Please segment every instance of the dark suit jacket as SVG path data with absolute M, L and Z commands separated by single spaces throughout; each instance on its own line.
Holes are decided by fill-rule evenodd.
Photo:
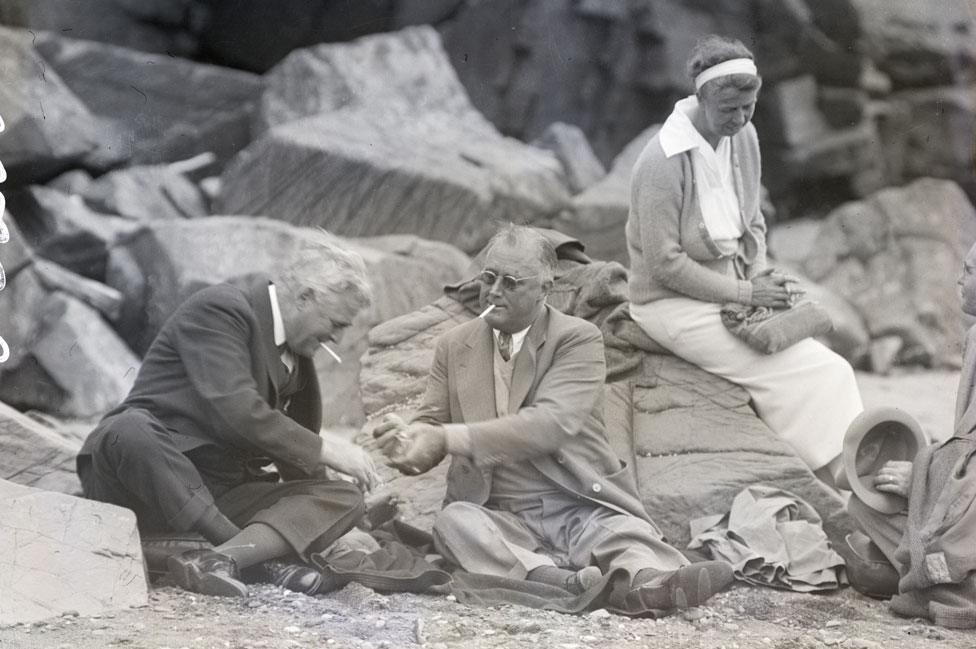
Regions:
M 275 461 L 284 478 L 312 473 L 317 466 L 322 441 L 318 434 L 321 424 L 321 398 L 312 359 L 298 357 L 298 370 L 302 386 L 290 398 L 287 408 L 282 410 L 281 387 L 287 379 L 287 370 L 274 343 L 273 323 L 266 275 L 249 275 L 233 282 L 205 288 L 190 296 L 166 321 L 145 356 L 134 385 L 124 402 L 106 417 L 126 409 L 141 408 L 151 413 L 169 430 L 179 449 L 184 452 L 207 444 L 227 449 L 229 455 L 241 459 L 266 457 Z M 88 440 L 80 453 L 90 453 Z
M 414 420 L 441 423 L 465 423 L 471 431 L 472 458 L 454 457 L 448 474 L 446 502 L 461 500 L 483 505 L 490 495 L 492 466 L 526 460 L 565 491 L 580 498 L 650 521 L 638 495 L 631 473 L 612 450 L 606 437 L 602 414 L 605 361 L 601 333 L 595 325 L 547 306 L 529 331 L 513 367 L 508 416 L 496 417 L 493 372 L 493 346 L 491 328 L 478 318 L 454 328 L 439 339 L 424 399 Z

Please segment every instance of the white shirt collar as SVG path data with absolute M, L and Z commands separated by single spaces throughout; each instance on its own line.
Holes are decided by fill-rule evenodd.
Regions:
M 689 150 L 700 148 L 704 151 L 714 151 L 692 122 L 692 118 L 699 109 L 699 102 L 696 95 L 690 95 L 676 103 L 672 112 L 666 120 L 659 133 L 659 141 L 667 158 Z
M 531 326 L 531 325 L 518 332 L 511 334 L 512 338 L 512 342 L 511 353 L 512 357 L 518 353 Z M 493 332 L 496 344 L 497 344 L 499 332 L 498 330 L 493 329 Z
M 286 341 L 286 337 L 284 325 L 280 310 L 279 302 L 277 298 L 275 284 L 269 283 L 268 289 L 272 314 L 274 341 L 276 346 L 283 345 Z

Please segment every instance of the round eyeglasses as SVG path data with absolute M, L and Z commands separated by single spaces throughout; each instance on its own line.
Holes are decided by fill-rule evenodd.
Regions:
M 502 275 L 490 270 L 483 270 L 477 278 L 486 286 L 490 287 L 494 286 L 496 282 L 500 279 L 502 289 L 506 291 L 515 291 L 523 282 L 534 278 L 530 276 L 518 278 L 510 275 Z

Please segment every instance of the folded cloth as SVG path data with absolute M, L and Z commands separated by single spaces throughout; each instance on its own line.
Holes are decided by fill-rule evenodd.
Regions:
M 750 583 L 803 592 L 815 592 L 835 589 L 846 583 L 843 558 L 831 548 L 821 525 L 821 518 L 809 504 L 790 492 L 765 485 L 755 485 L 742 490 L 735 498 L 728 513 L 698 518 L 690 522 L 692 540 L 688 546 L 689 550 L 701 550 L 710 557 L 730 563 L 737 579 Z

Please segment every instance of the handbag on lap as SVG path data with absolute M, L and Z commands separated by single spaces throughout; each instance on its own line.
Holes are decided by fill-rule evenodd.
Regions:
M 721 308 L 721 320 L 729 331 L 759 352 L 770 354 L 783 350 L 806 338 L 824 335 L 834 329 L 829 315 L 825 309 L 815 302 L 809 301 L 802 301 L 784 309 L 729 303 L 724 304 Z

